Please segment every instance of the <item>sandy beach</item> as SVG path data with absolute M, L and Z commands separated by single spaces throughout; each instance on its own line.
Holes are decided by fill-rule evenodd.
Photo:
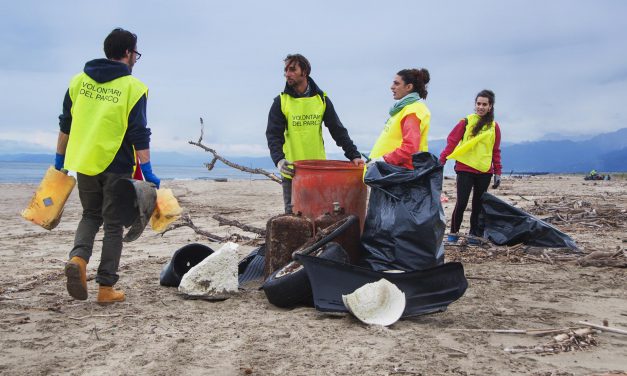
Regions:
M 93 258 L 88 265 L 89 300 L 77 302 L 67 295 L 63 270 L 81 212 L 76 188 L 68 201 L 61 224 L 50 232 L 20 218 L 20 212 L 28 203 L 36 187 L 31 184 L 2 184 L 0 204 L 3 233 L 0 243 L 0 375 L 245 375 L 588 375 L 627 370 L 627 336 L 605 332 L 593 334 L 597 346 L 582 346 L 582 350 L 543 354 L 532 352 L 510 353 L 505 348 L 542 345 L 551 341 L 551 336 L 457 330 L 453 329 L 550 329 L 576 327 L 579 320 L 600 324 L 606 319 L 610 327 L 627 330 L 627 269 L 615 267 L 581 267 L 570 253 L 552 250 L 501 247 L 451 246 L 446 248 L 446 260 L 463 262 L 470 287 L 462 298 L 449 306 L 446 312 L 400 320 L 388 328 L 364 325 L 350 315 L 326 315 L 306 306 L 288 310 L 269 305 L 263 292 L 251 285 L 230 299 L 219 302 L 183 299 L 175 289 L 159 286 L 159 272 L 175 250 L 194 241 L 216 249 L 220 247 L 185 226 L 160 235 L 147 228 L 139 240 L 124 245 L 118 286 L 126 291 L 127 302 L 103 307 L 95 303 L 97 285 L 93 279 L 99 260 L 102 232 L 97 237 Z M 544 176 L 504 179 L 501 188 L 492 193 L 539 217 L 563 217 L 555 225 L 571 236 L 587 254 L 593 251 L 624 252 L 627 242 L 627 181 L 619 177 L 610 181 L 588 182 L 581 176 Z M 212 216 L 216 214 L 264 229 L 267 220 L 282 211 L 281 187 L 272 181 L 163 181 L 162 187 L 171 188 L 198 228 L 223 236 L 236 233 L 255 237 L 235 227 L 219 226 Z M 446 178 L 444 191 L 450 200 L 444 204 L 448 223 L 454 206 L 455 181 Z M 238 253 L 241 258 L 255 248 L 255 243 L 241 243 Z M 467 231 L 469 211 L 461 231 Z

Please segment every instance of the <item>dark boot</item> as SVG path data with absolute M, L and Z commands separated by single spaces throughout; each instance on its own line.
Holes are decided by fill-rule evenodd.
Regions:
M 80 257 L 74 255 L 65 266 L 65 274 L 67 278 L 67 292 L 74 298 L 80 300 L 87 300 L 88 295 L 86 276 L 86 269 L 87 261 Z

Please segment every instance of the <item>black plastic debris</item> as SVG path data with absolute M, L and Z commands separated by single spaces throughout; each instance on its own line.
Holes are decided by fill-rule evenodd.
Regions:
M 342 295 L 350 294 L 365 284 L 378 281 L 383 277 L 394 284 L 405 293 L 406 305 L 402 317 L 414 316 L 446 310 L 447 306 L 461 297 L 464 293 L 468 286 L 462 263 L 452 262 L 424 270 L 409 272 L 380 272 L 345 263 L 296 253 L 295 258 L 304 265 L 312 287 L 315 307 L 318 311 L 329 312 L 349 312 L 342 302 Z
M 412 271 L 430 268 L 442 263 L 444 258 L 443 238 L 445 231 L 445 218 L 440 199 L 443 177 L 443 169 L 435 155 L 425 152 L 413 154 L 413 170 L 380 162 L 369 166 L 365 175 L 365 183 L 372 187 L 361 242 L 364 249 L 363 265 L 376 271 L 393 269 Z
M 482 204 L 482 208 L 479 219 L 480 224 L 484 229 L 483 236 L 495 244 L 500 245 L 506 245 L 510 246 L 522 243 L 530 246 L 560 248 L 567 248 L 580 251 L 573 239 L 553 226 L 545 222 L 522 210 L 511 205 L 491 194 L 486 192 L 481 196 Z
M 238 284 L 241 285 L 252 281 L 263 280 L 264 275 L 265 253 L 265 243 L 259 247 L 255 249 L 248 255 L 238 263 Z
M 288 308 L 300 305 L 313 306 L 312 289 L 307 274 L 302 265 L 297 261 L 292 261 L 276 271 L 267 278 L 262 287 L 269 302 L 277 307 Z M 359 219 L 354 215 L 349 215 L 335 223 L 317 232 L 315 236 L 292 253 L 293 257 L 297 254 L 304 254 L 322 258 L 330 259 L 341 262 L 348 262 L 349 258 L 345 250 L 338 244 L 332 241 L 340 237 L 355 225 L 359 223 Z
M 276 271 L 266 279 L 262 287 L 267 298 L 270 303 L 278 307 L 285 308 L 290 308 L 300 305 L 313 306 L 313 293 L 307 273 L 301 264 L 296 261 L 293 261 Z M 338 243 L 333 242 L 329 242 L 310 253 L 311 257 L 333 260 L 339 262 L 348 262 L 349 260 L 347 253 Z
M 115 218 L 119 218 L 124 227 L 130 227 L 123 238 L 123 242 L 131 242 L 140 237 L 148 223 L 156 205 L 157 194 L 154 184 L 144 181 L 132 179 L 120 179 L 114 183 L 112 188 L 115 205 L 113 205 Z
M 184 274 L 214 252 L 212 249 L 204 245 L 196 243 L 192 243 L 181 248 L 174 252 L 170 261 L 163 268 L 160 275 L 160 284 L 163 286 L 178 287 Z

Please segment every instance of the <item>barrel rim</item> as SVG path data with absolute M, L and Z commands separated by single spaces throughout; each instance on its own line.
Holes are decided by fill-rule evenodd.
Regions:
M 351 161 L 335 160 L 301 160 L 299 161 L 295 161 L 294 164 L 297 169 L 322 170 L 363 170 L 364 166 L 358 166 L 354 165 Z

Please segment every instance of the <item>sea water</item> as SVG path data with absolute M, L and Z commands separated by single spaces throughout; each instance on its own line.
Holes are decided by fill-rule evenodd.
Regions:
M 215 167 L 210 172 L 202 164 L 195 166 L 179 166 L 157 165 L 153 166 L 153 171 L 161 180 L 210 180 L 217 179 L 240 180 L 263 180 L 268 178 L 263 175 L 246 173 L 229 167 Z M 51 164 L 45 163 L 5 162 L 0 162 L 0 183 L 39 183 L 45 174 L 46 171 Z

